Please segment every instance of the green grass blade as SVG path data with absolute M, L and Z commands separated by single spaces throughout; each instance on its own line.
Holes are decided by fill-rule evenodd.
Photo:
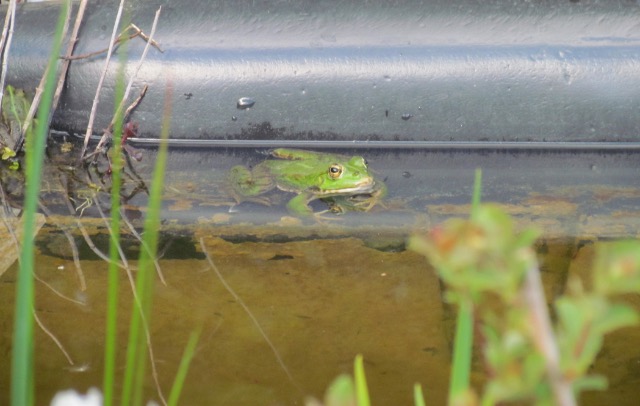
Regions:
M 107 311 L 106 322 L 105 342 L 103 387 L 104 395 L 103 401 L 104 406 L 109 406 L 113 404 L 113 394 L 115 378 L 116 352 L 117 344 L 117 312 L 119 292 L 119 268 L 115 265 L 110 263 L 108 271 Z M 110 247 L 110 257 L 112 262 L 118 260 L 116 251 L 115 257 Z M 114 230 L 118 235 L 112 238 L 119 238 L 119 232 Z
M 176 406 L 184 384 L 191 360 L 192 360 L 195 353 L 195 349 L 200 335 L 200 329 L 191 333 L 189 340 L 185 349 L 169 396 L 167 404 L 169 406 Z
M 451 380 L 449 392 L 449 404 L 453 404 L 456 397 L 463 395 L 468 391 L 470 383 L 470 376 L 473 336 L 473 306 L 469 298 L 460 301 L 456 327 L 456 333 L 454 341 L 453 363 L 451 373 Z M 472 200 L 471 219 L 475 218 L 480 207 L 481 198 L 482 170 L 478 168 L 475 172 L 475 176 Z
M 143 241 L 149 249 L 141 250 L 136 283 L 136 290 L 141 303 L 142 309 L 138 309 L 135 305 L 132 312 L 127 353 L 122 403 L 129 405 L 141 401 L 144 370 L 146 355 L 146 347 L 145 332 L 143 331 L 141 311 L 144 313 L 148 324 L 154 278 L 153 261 L 157 251 L 157 247 L 164 180 L 167 157 L 167 141 L 170 128 L 171 114 L 170 105 L 172 94 L 171 88 L 169 85 L 165 100 L 165 109 L 163 117 L 160 145 L 158 152 L 150 189 L 148 209 L 144 226 Z
M 108 275 L 107 308 L 105 340 L 103 387 L 104 395 L 104 406 L 109 406 L 113 404 L 113 392 L 115 377 L 116 354 L 117 342 L 117 312 L 119 292 L 119 270 L 115 263 L 119 260 L 117 250 L 117 248 L 110 247 L 110 255 L 111 263 L 109 264 Z M 119 230 L 112 225 L 113 232 L 112 239 L 119 239 Z M 118 212 L 114 211 L 111 216 L 119 218 Z M 111 245 L 115 245 L 112 240 Z
M 473 332 L 473 306 L 470 300 L 460 300 L 459 310 L 454 341 L 453 363 L 451 373 L 451 380 L 449 394 L 449 404 L 455 404 L 454 400 L 457 396 L 464 395 L 469 388 L 471 363 Z
M 17 279 L 16 305 L 15 309 L 13 343 L 13 350 L 11 370 L 11 405 L 16 406 L 24 406 L 32 404 L 34 400 L 33 393 L 33 341 L 34 323 L 32 311 L 34 302 L 34 293 L 33 272 L 35 259 L 34 240 L 35 225 L 45 147 L 48 133 L 47 117 L 49 116 L 57 74 L 56 68 L 62 44 L 62 34 L 67 13 L 69 12 L 69 1 L 61 4 L 61 11 L 57 24 L 48 67 L 49 67 L 41 100 L 38 110 L 38 123 L 34 133 L 27 143 L 25 163 L 26 179 L 23 221 L 22 248 L 20 255 L 20 267 Z
M 421 385 L 417 382 L 414 386 L 414 405 L 417 406 L 426 406 Z
M 363 356 L 360 354 L 358 354 L 355 359 L 354 366 L 354 377 L 356 388 L 357 406 L 370 406 L 370 399 L 366 379 L 363 362 Z
M 131 404 L 131 400 L 133 395 L 134 375 L 134 368 L 136 361 L 136 356 L 138 352 L 139 337 L 138 336 L 140 331 L 139 327 L 140 321 L 140 316 L 135 314 L 138 310 L 135 303 L 134 306 L 134 312 L 131 319 L 127 348 L 126 359 L 125 374 L 123 380 L 123 389 L 121 403 L 125 405 Z
M 120 194 L 122 183 L 122 169 L 123 161 L 121 144 L 123 123 L 123 113 L 118 111 L 116 102 L 116 113 L 112 135 L 111 176 L 111 216 L 110 225 L 111 231 L 109 251 L 110 262 L 108 272 L 107 312 L 106 321 L 105 344 L 105 359 L 103 383 L 104 398 L 103 402 L 104 406 L 113 405 L 117 341 L 117 314 L 119 291 L 119 276 L 120 270 L 117 264 L 120 260 L 118 247 L 120 243 Z M 123 96 L 124 90 L 127 48 L 128 42 L 124 41 L 120 48 L 121 52 L 121 58 L 118 70 L 114 95 L 116 101 L 120 100 Z
M 480 205 L 481 200 L 482 178 L 482 170 L 478 167 L 475 172 L 474 186 L 472 198 L 471 218 L 475 218 Z

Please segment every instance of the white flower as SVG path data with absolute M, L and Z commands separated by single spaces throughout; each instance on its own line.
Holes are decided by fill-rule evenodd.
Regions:
M 97 388 L 90 388 L 86 395 L 82 395 L 71 389 L 69 390 L 58 392 L 54 397 L 51 403 L 51 406 L 102 406 L 102 394 Z

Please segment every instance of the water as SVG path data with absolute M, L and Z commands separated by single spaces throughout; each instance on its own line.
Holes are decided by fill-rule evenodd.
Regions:
M 286 194 L 271 207 L 245 201 L 229 214 L 232 201 L 225 190 L 225 172 L 235 164 L 254 165 L 267 157 L 261 149 L 173 149 L 168 163 L 159 264 L 167 284 L 156 281 L 150 333 L 161 386 L 166 397 L 190 332 L 202 326 L 202 334 L 183 394 L 182 404 L 287 405 L 302 404 L 306 395 L 321 397 L 329 382 L 340 373 L 351 371 L 354 356 L 362 352 L 374 404 L 412 404 L 412 385 L 420 381 L 432 404 L 445 404 L 455 311 L 443 301 L 443 289 L 433 270 L 420 255 L 405 250 L 405 237 L 412 231 L 426 230 L 450 216 L 467 216 L 475 166 L 484 168 L 484 200 L 497 202 L 514 216 L 521 227 L 535 225 L 544 231 L 537 245 L 547 297 L 553 298 L 565 291 L 568 275 L 587 275 L 595 246 L 600 240 L 637 236 L 640 161 L 635 153 L 364 150 L 339 151 L 366 156 L 370 166 L 388 186 L 388 196 L 368 213 L 350 212 L 322 222 L 302 221 L 286 213 Z M 63 345 L 75 364 L 70 364 L 48 336 L 36 328 L 36 404 L 47 404 L 56 391 L 72 387 L 83 391 L 102 382 L 107 265 L 94 254 L 78 231 L 78 209 L 72 217 L 63 199 L 66 190 L 73 194 L 76 208 L 90 197 L 80 222 L 100 250 L 107 252 L 108 234 L 96 208 L 98 201 L 108 211 L 106 192 L 89 193 L 78 174 L 64 168 L 61 155 L 56 163 L 50 163 L 44 185 L 45 202 L 51 213 L 36 239 L 38 277 L 63 294 L 83 304 L 64 299 L 42 283 L 36 282 L 36 314 Z M 640 328 L 627 328 L 610 336 L 592 371 L 610 376 L 610 391 L 590 394 L 580 404 L 633 404 L 639 395 L 640 351 L 635 344 L 640 337 Z M 0 405 L 8 402 L 9 362 L 16 270 L 16 263 L 0 276 Z M 139 183 L 148 179 L 156 151 L 145 148 L 143 158 L 125 180 L 126 216 L 135 227 L 141 227 L 147 196 Z M 118 383 L 123 372 L 125 347 L 131 304 L 131 292 L 124 272 L 120 282 Z M 69 231 L 77 244 L 87 289 L 82 292 L 63 229 Z M 123 226 L 125 252 L 134 265 L 140 246 Z M 473 378 L 475 385 L 483 384 L 482 364 L 477 358 Z M 158 399 L 153 381 L 148 378 L 146 392 L 148 399 Z M 636 296 L 625 299 L 640 308 Z M 21 193 L 15 186 L 12 197 L 17 201 Z M 212 259 L 220 274 L 212 269 L 206 255 Z M 315 211 L 327 208 L 317 201 Z

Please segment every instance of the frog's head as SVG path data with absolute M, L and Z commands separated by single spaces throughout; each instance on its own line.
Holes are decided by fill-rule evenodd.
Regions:
M 317 194 L 322 195 L 348 194 L 366 192 L 372 189 L 375 184 L 375 180 L 368 170 L 367 164 L 364 158 L 359 156 L 354 156 L 345 162 L 335 162 L 330 164 L 325 173 L 321 175 L 317 190 Z

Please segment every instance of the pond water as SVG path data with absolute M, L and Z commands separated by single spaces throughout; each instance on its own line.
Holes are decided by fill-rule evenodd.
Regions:
M 190 332 L 203 328 L 183 393 L 181 404 L 226 405 L 300 405 L 308 394 L 320 398 L 333 377 L 351 370 L 355 354 L 362 353 L 374 405 L 412 404 L 412 385 L 420 381 L 430 404 L 445 404 L 455 312 L 443 299 L 443 287 L 424 257 L 404 249 L 406 239 L 412 232 L 424 231 L 450 217 L 468 215 L 474 168 L 483 168 L 483 200 L 496 202 L 515 217 L 520 227 L 535 225 L 544 232 L 536 246 L 548 301 L 562 293 L 570 274 L 586 276 L 598 241 L 638 236 L 640 217 L 640 154 L 631 152 L 510 151 L 342 150 L 338 152 L 365 156 L 376 175 L 388 185 L 388 195 L 368 212 L 350 211 L 340 216 L 329 213 L 323 221 L 302 220 L 286 212 L 286 198 L 269 206 L 247 201 L 228 211 L 233 202 L 225 190 L 225 174 L 234 164 L 255 165 L 265 158 L 264 149 L 181 149 L 170 151 L 162 217 L 159 266 L 166 284 L 156 279 L 150 328 L 153 352 L 161 388 L 167 396 Z M 50 145 L 42 199 L 47 212 L 37 240 L 36 316 L 66 349 L 72 364 L 43 330 L 36 328 L 36 404 L 45 405 L 60 389 L 75 388 L 82 391 L 102 383 L 107 272 L 107 263 L 95 254 L 80 231 L 84 230 L 98 250 L 108 252 L 108 233 L 97 205 L 108 215 L 108 194 L 96 188 L 104 179 L 94 173 L 92 186 L 71 169 L 60 140 Z M 620 330 L 609 337 L 592 370 L 609 376 L 610 390 L 584 396 L 580 404 L 634 405 L 640 393 L 640 327 Z M 17 263 L 0 276 L 0 404 L 8 403 L 9 367 Z M 125 181 L 124 216 L 140 231 L 147 196 L 145 191 L 156 150 L 143 149 L 141 162 L 133 162 Z M 127 275 L 122 271 L 117 382 L 122 377 L 132 299 Z M 133 268 L 141 246 L 123 223 L 123 248 Z M 14 180 L 3 179 L 13 206 L 22 196 Z M 69 236 L 77 247 L 85 291 L 75 268 Z M 481 359 L 476 359 L 473 380 L 479 387 L 483 381 Z M 159 398 L 153 380 L 148 377 L 147 398 Z M 640 309 L 637 296 L 625 299 Z M 324 203 L 316 201 L 312 208 L 322 211 Z M 73 196 L 70 210 L 64 196 Z

